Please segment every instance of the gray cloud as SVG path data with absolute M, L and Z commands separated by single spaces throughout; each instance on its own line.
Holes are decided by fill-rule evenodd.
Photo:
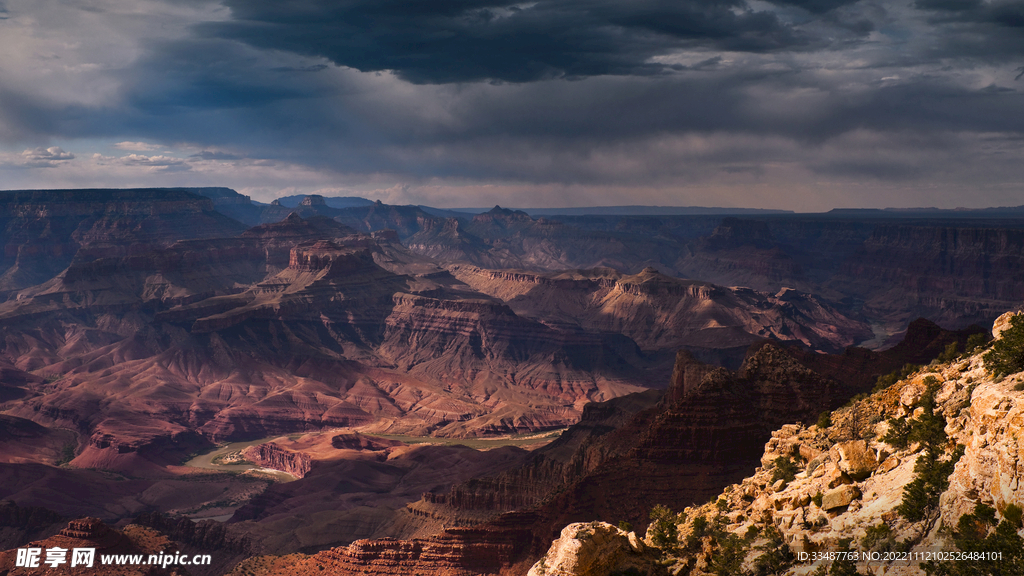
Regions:
M 406 2 L 399 0 L 298 1 L 284 4 L 270 0 L 226 0 L 234 18 L 230 21 L 204 25 L 200 29 L 209 36 L 239 40 L 253 46 L 324 58 L 359 71 L 393 71 L 400 77 L 413 83 L 436 83 L 486 81 L 526 82 L 556 78 L 578 78 L 597 75 L 646 75 L 663 73 L 671 68 L 650 60 L 675 49 L 698 46 L 712 49 L 763 52 L 803 45 L 810 40 L 782 22 L 773 13 L 751 11 L 742 0 L 547 0 L 518 4 L 494 0 L 462 0 L 451 2 Z
M 18 164 L 27 167 L 37 167 L 50 168 L 58 166 L 61 163 L 75 159 L 75 155 L 65 151 L 59 147 L 52 147 L 46 148 L 38 147 L 40 148 L 29 149 L 22 152 Z
M 426 3 L 345 1 L 280 3 L 230 0 L 231 14 L 214 12 L 222 21 L 202 20 L 176 38 L 139 38 L 138 53 L 122 66 L 89 74 L 115 85 L 114 96 L 99 103 L 46 97 L 29 82 L 0 85 L 0 140 L 25 148 L 80 138 L 108 140 L 114 148 L 143 152 L 157 149 L 147 142 L 180 143 L 175 156 L 100 157 L 101 165 L 135 174 L 171 174 L 201 185 L 203 175 L 243 174 L 242 166 L 263 166 L 282 179 L 277 189 L 294 185 L 290 166 L 308 169 L 305 187 L 401 188 L 409 201 L 431 202 L 431 198 L 408 196 L 438 186 L 515 185 L 549 194 L 554 187 L 681 190 L 694 184 L 735 186 L 737 197 L 757 199 L 756 187 L 769 184 L 797 195 L 819 194 L 808 181 L 893 183 L 902 186 L 1005 186 L 1022 180 L 1013 138 L 1024 135 L 1024 101 L 1019 83 L 1021 36 L 1011 4 L 983 4 L 969 0 L 920 0 L 914 5 L 886 0 L 780 0 L 754 12 L 743 0 L 663 2 L 550 1 L 517 7 L 483 0 Z

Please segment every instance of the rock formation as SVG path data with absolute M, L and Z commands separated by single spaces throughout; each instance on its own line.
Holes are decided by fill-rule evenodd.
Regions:
M 1024 544 L 1020 503 L 1024 501 L 1024 477 L 1017 438 L 1024 423 L 1024 373 L 994 378 L 984 367 L 983 350 L 943 363 L 933 363 L 889 387 L 832 413 L 818 425 L 786 424 L 771 434 L 754 474 L 727 488 L 705 505 L 684 508 L 680 514 L 662 514 L 647 530 L 646 543 L 661 548 L 672 574 L 706 574 L 725 570 L 731 574 L 780 571 L 797 574 L 851 573 L 857 569 L 886 574 L 917 574 L 971 565 L 972 573 L 1014 573 L 1024 567 Z M 975 554 L 965 559 L 953 560 L 960 550 Z
M 248 447 L 241 452 L 243 458 L 260 466 L 285 472 L 297 478 L 302 478 L 310 471 L 312 464 L 312 459 L 307 455 L 300 452 L 293 452 L 284 450 L 272 441 Z
M 602 576 L 610 574 L 635 574 L 643 576 L 667 576 L 668 572 L 659 562 L 661 554 L 650 547 L 634 533 L 625 531 L 603 522 L 570 524 L 562 530 L 559 539 L 553 542 L 548 551 L 530 570 L 526 576 Z
M 49 576 L 83 574 L 102 576 L 124 575 L 129 576 L 187 576 L 190 572 L 182 566 L 166 567 L 148 564 L 149 555 L 173 557 L 178 550 L 175 544 L 159 533 L 141 526 L 130 526 L 121 531 L 114 530 L 95 518 L 83 518 L 69 522 L 58 534 L 42 540 L 29 542 L 24 547 L 44 550 L 58 548 L 66 551 L 64 562 L 56 565 L 46 565 L 46 555 L 41 555 L 39 567 L 16 567 L 17 551 L 13 549 L 0 552 L 0 573 L 16 576 L 26 576 L 32 574 L 45 574 Z M 72 552 L 76 548 L 95 548 L 93 567 L 71 566 Z M 109 555 L 140 555 L 141 564 L 103 564 L 102 558 Z

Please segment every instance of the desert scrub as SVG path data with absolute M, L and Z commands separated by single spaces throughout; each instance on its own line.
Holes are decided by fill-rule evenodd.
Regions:
M 832 427 L 831 413 L 827 411 L 823 411 L 819 416 L 817 422 L 817 427 L 821 429 L 826 429 Z
M 898 449 L 906 448 L 911 442 L 919 442 L 923 445 L 933 450 L 939 450 L 946 443 L 946 436 L 945 431 L 946 421 L 942 414 L 935 414 L 935 396 L 940 386 L 938 380 L 933 377 L 929 377 L 925 380 L 927 387 L 914 408 L 922 408 L 923 412 L 918 418 L 910 419 L 904 417 L 898 418 L 892 418 L 888 420 L 889 429 L 881 440 Z
M 754 560 L 754 575 L 763 576 L 778 574 L 782 574 L 796 562 L 796 556 L 777 527 L 772 523 L 768 523 L 764 526 L 762 536 L 768 540 L 756 548 L 764 552 Z
M 860 544 L 861 548 L 867 551 L 873 551 L 884 552 L 893 550 L 896 543 L 890 527 L 884 522 L 879 522 L 878 524 L 868 527 L 865 535 L 861 540 Z
M 937 358 L 940 363 L 948 363 L 953 361 L 960 357 L 959 344 L 955 341 L 949 344 Z
M 1022 520 L 1024 520 L 1024 511 L 1021 506 L 1014 503 L 1010 503 L 1005 505 L 1001 513 L 1005 521 L 1009 522 L 1013 527 L 1020 528 L 1022 525 Z
M 1003 376 L 1020 372 L 1024 369 L 1024 315 L 1015 315 L 1009 321 L 1010 326 L 1002 332 L 1001 337 L 993 343 L 991 349 L 983 355 L 983 360 L 987 371 L 996 376 Z
M 656 505 L 649 513 L 651 523 L 649 530 L 652 543 L 659 548 L 671 550 L 678 546 L 678 515 L 671 511 L 668 507 L 661 505 Z
M 989 340 L 989 334 L 982 332 L 976 333 L 969 336 L 966 342 L 965 351 L 966 354 L 971 354 L 975 352 L 979 349 L 987 345 Z
M 939 497 L 949 486 L 949 478 L 964 451 L 964 445 L 958 445 L 948 460 L 939 460 L 934 451 L 930 449 L 925 450 L 915 463 L 914 471 L 916 476 L 904 489 L 903 497 L 896 509 L 901 516 L 910 521 L 918 521 L 924 519 L 927 514 L 938 505 Z
M 905 486 L 901 502 L 897 507 L 897 512 L 908 521 L 921 521 L 938 503 L 939 497 L 949 485 L 949 478 L 964 451 L 964 445 L 958 445 L 947 459 L 941 459 L 947 442 L 945 431 L 946 421 L 942 414 L 935 411 L 935 397 L 940 385 L 937 379 L 929 377 L 925 381 L 928 387 L 916 405 L 924 411 L 919 417 L 909 422 L 906 428 L 900 428 L 900 434 L 905 433 L 905 436 L 891 438 L 892 442 L 919 442 L 924 450 L 917 460 L 914 467 L 915 479 Z
M 973 513 L 961 516 L 952 536 L 957 549 L 973 555 L 970 562 L 942 562 L 934 561 L 924 562 L 920 566 L 928 575 L 945 576 L 980 576 L 984 575 L 1017 576 L 1024 574 L 1024 540 L 1017 533 L 1017 527 L 1005 519 L 996 525 L 995 510 L 980 502 L 975 505 Z
M 76 457 L 77 445 L 77 441 L 73 441 L 62 446 L 60 459 L 56 463 L 57 466 L 66 466 Z
M 783 487 L 794 480 L 797 470 L 796 464 L 789 457 L 779 456 L 773 462 L 774 469 L 771 478 L 772 485 L 779 480 L 784 480 Z
M 907 363 L 901 368 L 878 378 L 872 392 L 877 393 L 908 377 L 920 369 L 920 365 Z

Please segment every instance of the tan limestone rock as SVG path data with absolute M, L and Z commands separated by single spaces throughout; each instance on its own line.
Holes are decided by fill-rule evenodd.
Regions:
M 840 455 L 839 468 L 845 472 L 854 480 L 863 480 L 878 468 L 878 463 L 874 451 L 868 448 L 867 443 L 863 440 L 838 443 L 837 448 Z
M 861 497 L 861 492 L 856 486 L 850 485 L 846 485 L 830 490 L 823 495 L 821 508 L 824 510 L 831 510 L 847 506 L 855 499 Z
M 529 570 L 528 576 L 601 576 L 613 573 L 635 573 L 647 576 L 667 576 L 666 568 L 658 563 L 659 553 L 647 547 L 635 534 L 626 532 L 610 524 L 602 522 L 571 523 L 563 529 L 559 539 L 553 542 L 546 554 Z
M 828 488 L 834 488 L 841 485 L 852 484 L 853 482 L 852 478 L 844 471 L 839 468 L 838 465 L 832 465 L 825 471 L 824 479 Z
M 886 473 L 896 468 L 900 463 L 900 459 L 894 455 L 884 459 L 878 467 L 877 472 L 882 473 Z
M 1001 335 L 1001 333 L 1011 326 L 1010 321 L 1013 317 L 1017 315 L 1017 312 L 1008 312 L 999 316 L 994 322 L 992 330 L 992 337 L 998 339 Z

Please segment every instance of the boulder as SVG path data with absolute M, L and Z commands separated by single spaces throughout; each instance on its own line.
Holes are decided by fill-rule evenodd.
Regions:
M 867 443 L 863 440 L 856 440 L 838 444 L 837 448 L 840 456 L 839 468 L 855 480 L 863 480 L 872 474 L 879 466 L 874 451 L 868 448 Z
M 860 489 L 853 485 L 844 485 L 826 492 L 823 496 L 821 510 L 831 510 L 847 506 L 855 499 L 861 496 Z
M 547 552 L 528 572 L 528 576 L 594 576 L 621 573 L 648 576 L 667 576 L 667 569 L 658 563 L 659 553 L 654 549 L 648 548 L 635 534 L 626 532 L 610 524 L 602 522 L 572 523 L 563 529 L 558 540 L 554 541 Z
M 899 458 L 893 455 L 882 461 L 877 470 L 878 472 L 885 473 L 890 471 L 894 469 L 899 466 L 900 462 Z
M 1001 336 L 1002 332 L 1011 327 L 1011 323 L 1010 322 L 1013 317 L 1017 315 L 1017 312 L 1006 312 L 998 317 L 994 322 L 992 330 L 992 336 L 997 339 Z

